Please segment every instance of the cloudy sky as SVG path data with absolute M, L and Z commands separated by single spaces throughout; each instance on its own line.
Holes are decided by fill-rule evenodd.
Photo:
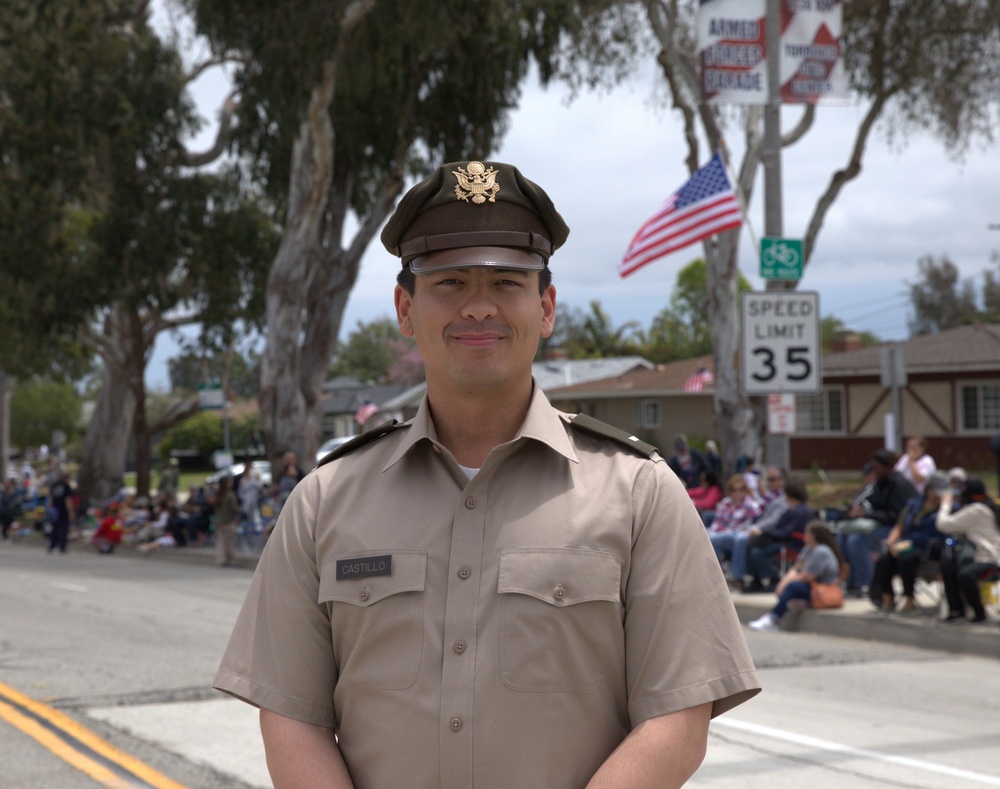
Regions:
M 646 266 L 623 280 L 615 269 L 634 232 L 686 178 L 680 119 L 667 108 L 661 79 L 652 65 L 628 83 L 604 95 L 584 94 L 571 101 L 561 86 L 544 89 L 529 81 L 501 148 L 487 158 L 512 163 L 547 191 L 572 230 L 568 241 L 551 260 L 560 306 L 585 308 L 598 299 L 617 325 L 635 319 L 645 326 L 668 303 L 678 270 L 702 253 L 699 243 Z M 955 161 L 934 138 L 920 133 L 890 145 L 881 127 L 869 142 L 862 174 L 844 188 L 828 216 L 799 289 L 818 292 L 822 316 L 834 315 L 849 326 L 889 340 L 906 338 L 909 313 L 908 284 L 918 279 L 917 261 L 923 256 L 947 256 L 979 286 L 993 250 L 1000 249 L 1000 212 L 1000 147 L 972 147 Z M 813 130 L 795 146 L 782 152 L 784 236 L 800 238 L 832 171 L 845 165 L 864 106 L 821 106 Z M 361 322 L 392 314 L 392 288 L 399 261 L 374 242 L 367 252 L 343 322 L 345 334 Z M 759 290 L 764 287 L 750 233 L 742 231 L 739 262 L 742 274 Z M 211 75 L 198 83 L 196 95 L 210 118 L 226 84 Z M 177 351 L 168 339 L 158 343 L 148 378 L 151 385 L 166 385 L 165 360 Z M 763 234 L 762 179 L 759 175 L 747 218 L 757 238 Z M 802 109 L 790 105 L 783 110 L 783 129 L 791 128 Z M 743 153 L 736 128 L 728 142 L 737 162 Z

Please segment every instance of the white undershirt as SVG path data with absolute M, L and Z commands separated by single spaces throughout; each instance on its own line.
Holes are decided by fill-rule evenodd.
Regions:
M 481 468 L 474 468 L 462 466 L 460 464 L 460 467 L 465 474 L 470 481 L 478 472 Z

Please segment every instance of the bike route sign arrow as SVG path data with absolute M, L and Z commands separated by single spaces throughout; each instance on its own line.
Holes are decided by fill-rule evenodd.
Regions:
M 796 280 L 801 279 L 803 271 L 803 242 L 799 239 L 765 237 L 761 239 L 760 254 L 760 276 L 767 280 Z

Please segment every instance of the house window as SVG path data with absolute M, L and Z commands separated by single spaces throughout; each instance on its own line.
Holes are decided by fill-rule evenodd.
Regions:
M 838 389 L 827 389 L 818 394 L 797 394 L 796 401 L 797 432 L 814 433 L 841 433 L 844 429 L 843 402 L 842 391 Z
M 660 402 L 657 400 L 641 400 L 638 406 L 637 422 L 640 428 L 659 428 L 661 425 L 661 415 Z
M 995 383 L 987 384 L 965 384 L 960 387 L 961 422 L 963 430 L 991 432 L 1000 429 L 1000 384 Z

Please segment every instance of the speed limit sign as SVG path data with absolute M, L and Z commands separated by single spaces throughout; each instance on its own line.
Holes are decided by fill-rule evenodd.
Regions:
M 821 391 L 819 301 L 817 292 L 783 291 L 747 292 L 741 293 L 741 388 L 745 394 L 752 395 L 791 393 L 812 393 Z

